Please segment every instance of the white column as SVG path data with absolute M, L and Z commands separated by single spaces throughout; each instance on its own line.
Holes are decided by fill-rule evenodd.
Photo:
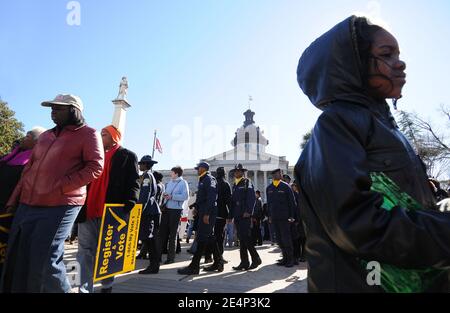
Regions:
M 126 111 L 131 105 L 125 100 L 119 99 L 117 99 L 112 101 L 115 107 L 112 124 L 119 129 L 122 135 L 122 139 L 124 137 L 126 122 Z

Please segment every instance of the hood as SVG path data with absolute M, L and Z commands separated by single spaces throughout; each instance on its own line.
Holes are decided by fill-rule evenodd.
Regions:
M 297 71 L 297 79 L 300 87 L 310 100 L 317 108 L 322 109 L 331 101 L 340 100 L 355 102 L 368 105 L 376 101 L 365 93 L 361 73 L 361 65 L 357 45 L 355 25 L 356 16 L 351 16 L 338 24 L 317 39 L 305 50 L 300 59 Z

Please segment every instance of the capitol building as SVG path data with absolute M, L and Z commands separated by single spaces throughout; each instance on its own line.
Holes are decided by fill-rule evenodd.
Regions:
M 231 143 L 232 149 L 216 155 L 202 159 L 200 160 L 210 163 L 210 171 L 214 176 L 217 167 L 223 167 L 228 174 L 228 179 L 230 183 L 234 181 L 230 172 L 237 163 L 242 163 L 247 170 L 247 176 L 253 183 L 256 190 L 260 190 L 264 199 L 266 187 L 271 183 L 271 171 L 277 168 L 281 168 L 283 172 L 289 174 L 293 179 L 293 166 L 290 166 L 285 156 L 278 156 L 267 153 L 266 148 L 269 144 L 269 140 L 263 136 L 263 131 L 255 124 L 254 117 L 255 113 L 249 109 L 244 113 L 245 119 L 242 126 L 238 128 Z M 183 177 L 188 182 L 190 191 L 195 192 L 197 188 L 198 180 L 197 171 L 192 168 L 190 169 L 184 169 Z M 165 178 L 170 177 L 170 170 L 162 170 L 161 172 Z

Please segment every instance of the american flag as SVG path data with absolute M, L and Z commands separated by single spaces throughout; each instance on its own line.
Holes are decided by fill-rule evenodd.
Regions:
M 155 143 L 155 149 L 159 151 L 158 152 L 162 154 L 163 153 L 162 151 L 162 147 L 160 142 L 158 138 L 156 138 Z

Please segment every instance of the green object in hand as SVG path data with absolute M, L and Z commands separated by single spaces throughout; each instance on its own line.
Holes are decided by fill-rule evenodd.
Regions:
M 404 269 L 388 264 L 380 264 L 381 272 L 381 286 L 384 291 L 394 293 L 417 293 L 427 291 L 441 275 L 446 275 L 446 271 L 431 268 L 419 269 Z M 381 207 L 389 212 L 395 207 L 400 207 L 410 211 L 418 210 L 424 208 L 419 203 L 405 192 L 400 189 L 392 180 L 383 173 L 370 173 L 372 183 L 371 190 L 379 193 L 383 195 L 383 203 Z M 363 261 L 363 266 L 366 267 L 368 261 Z

